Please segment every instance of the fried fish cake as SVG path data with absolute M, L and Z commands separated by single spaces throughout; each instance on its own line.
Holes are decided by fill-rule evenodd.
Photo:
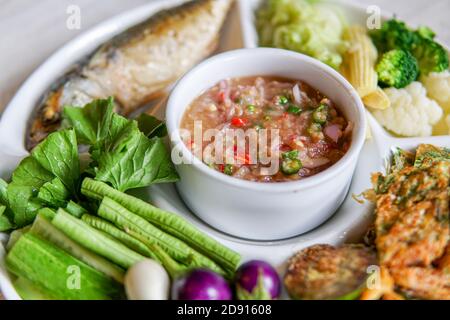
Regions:
M 362 245 L 345 245 L 338 247 L 323 244 L 313 246 L 302 250 L 290 259 L 288 269 L 284 279 L 284 283 L 290 296 L 294 299 L 319 300 L 326 299 L 356 299 L 362 291 L 365 286 L 365 282 L 368 276 L 367 269 L 369 266 L 378 264 L 374 251 Z

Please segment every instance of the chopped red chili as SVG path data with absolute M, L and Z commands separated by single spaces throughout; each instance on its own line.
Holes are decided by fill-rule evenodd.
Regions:
M 244 127 L 248 124 L 248 120 L 244 118 L 238 117 L 233 117 L 231 121 L 231 125 L 232 125 L 236 127 Z

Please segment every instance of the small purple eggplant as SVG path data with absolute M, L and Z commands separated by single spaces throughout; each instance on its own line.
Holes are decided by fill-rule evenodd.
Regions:
M 212 271 L 203 269 L 197 269 L 190 272 L 174 281 L 172 288 L 172 298 L 176 300 L 232 300 L 232 291 L 228 283 L 224 278 Z
M 242 265 L 238 270 L 236 276 L 236 286 L 237 296 L 239 300 L 273 300 L 279 298 L 281 291 L 281 281 L 275 269 L 269 264 L 263 261 L 252 260 Z

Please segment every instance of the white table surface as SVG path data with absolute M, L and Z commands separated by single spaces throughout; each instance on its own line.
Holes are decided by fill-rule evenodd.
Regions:
M 30 74 L 39 65 L 58 48 L 81 32 L 103 20 L 127 10 L 147 3 L 152 0 L 38 0 L 0 0 L 0 113 L 21 84 Z M 438 33 L 441 40 L 450 45 L 450 20 L 448 16 L 450 12 L 450 0 L 348 0 L 370 5 L 378 5 L 382 10 L 397 14 L 399 18 L 406 20 L 414 25 L 428 25 Z M 69 30 L 66 26 L 67 15 L 66 10 L 69 5 L 78 5 L 81 10 L 81 30 Z

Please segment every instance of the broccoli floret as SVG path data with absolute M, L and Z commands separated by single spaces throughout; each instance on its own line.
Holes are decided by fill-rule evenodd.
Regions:
M 380 53 L 384 53 L 393 50 L 399 49 L 412 54 L 415 58 L 421 74 L 426 75 L 432 72 L 441 72 L 447 70 L 449 66 L 449 59 L 447 51 L 441 45 L 434 41 L 435 33 L 429 28 L 424 26 L 420 27 L 416 30 L 412 30 L 403 22 L 395 19 L 391 19 L 383 23 L 380 29 L 372 31 L 370 34 L 375 45 Z M 402 58 L 410 62 L 400 69 L 399 73 L 405 73 L 405 69 L 408 76 L 399 82 L 402 88 L 413 80 L 409 81 L 404 85 L 407 79 L 411 79 L 415 74 L 414 67 L 410 57 L 406 58 Z M 388 82 L 381 81 L 381 84 L 387 85 L 388 83 L 392 83 L 392 71 L 386 72 L 391 75 L 387 76 Z M 406 55 L 397 53 L 396 55 L 406 56 Z
M 382 87 L 388 87 L 403 88 L 412 82 L 417 79 L 419 71 L 417 62 L 413 55 L 407 51 L 397 49 L 389 51 L 382 56 L 376 67 L 379 79 L 379 82 Z
M 421 37 L 417 44 L 414 46 L 413 53 L 418 62 L 421 75 L 427 75 L 432 72 L 441 73 L 449 68 L 449 58 L 446 49 L 432 39 L 428 38 Z
M 424 26 L 420 26 L 416 31 L 417 36 L 421 37 L 419 38 L 424 38 L 432 40 L 434 39 L 436 35 L 434 31 L 428 27 Z
M 410 51 L 413 47 L 417 39 L 417 35 L 411 30 L 408 27 L 404 22 L 395 19 L 391 19 L 383 23 L 381 28 L 373 31 L 370 34 L 373 41 L 379 52 L 384 52 L 395 49 L 401 49 L 406 51 Z

